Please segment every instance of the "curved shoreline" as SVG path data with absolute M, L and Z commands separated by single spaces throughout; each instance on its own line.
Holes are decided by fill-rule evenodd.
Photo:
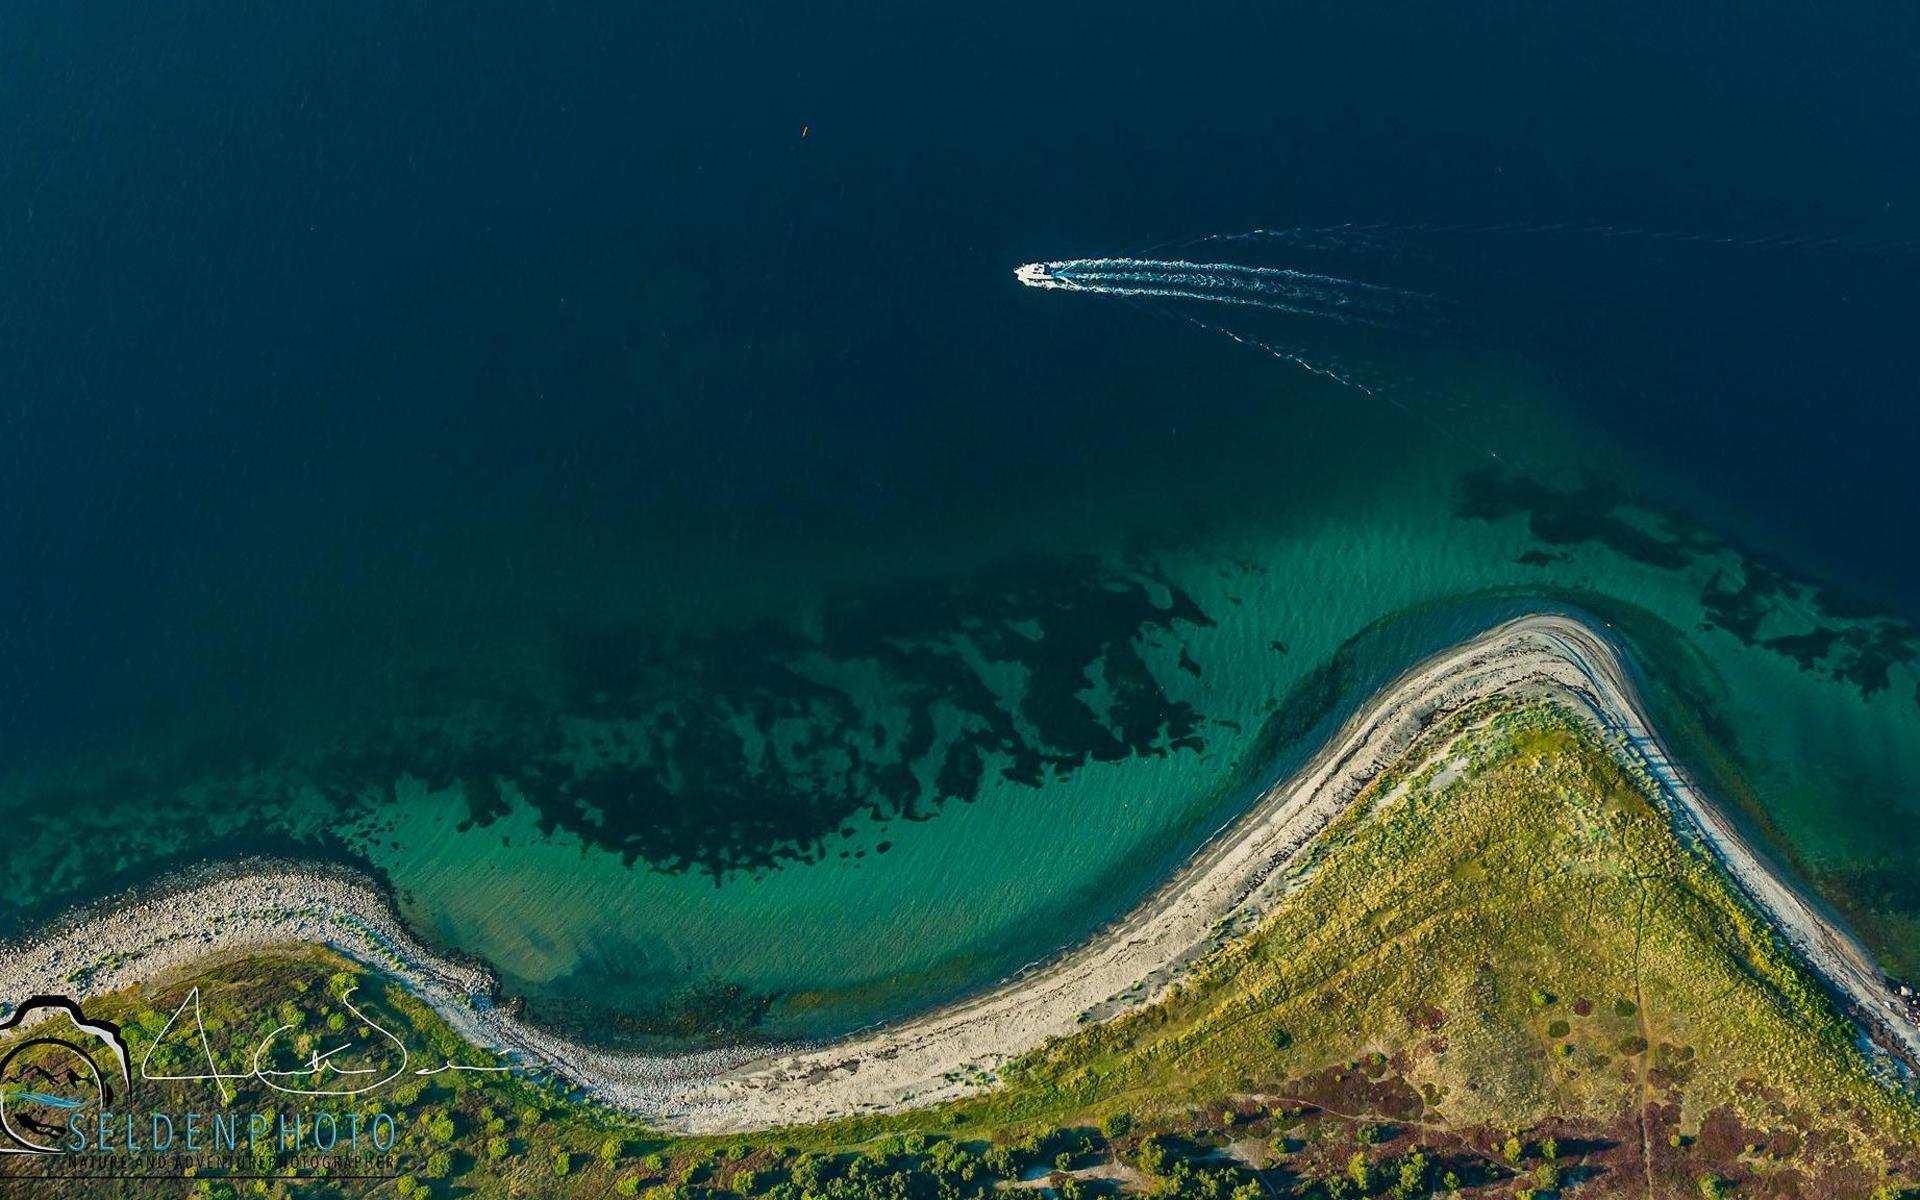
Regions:
M 552 1070 L 579 1087 L 664 1129 L 696 1133 L 736 1132 L 925 1105 L 982 1090 L 1004 1063 L 1096 1017 L 1153 1002 L 1215 941 L 1224 922 L 1241 929 L 1265 915 L 1285 892 L 1288 862 L 1430 727 L 1469 704 L 1495 695 L 1555 696 L 1584 713 L 1667 793 L 1677 821 L 1695 835 L 1861 1022 L 1880 1031 L 1909 1061 L 1920 1061 L 1920 1012 L 1895 998 L 1864 947 L 1774 869 L 1731 819 L 1702 795 L 1649 726 L 1621 659 L 1601 633 L 1569 617 L 1539 614 L 1509 622 L 1413 666 L 1367 701 L 1294 775 L 1272 788 L 1135 909 L 1071 949 L 978 995 L 907 1020 L 818 1047 L 751 1047 L 672 1056 L 625 1054 L 582 1046 L 520 1020 L 495 1004 L 496 982 L 486 970 L 430 951 L 410 935 L 378 888 L 343 871 L 290 867 L 258 868 L 79 917 L 35 939 L 0 947 L 0 997 L 111 992 L 216 953 L 315 942 L 393 974 L 468 1039 L 537 1070 Z

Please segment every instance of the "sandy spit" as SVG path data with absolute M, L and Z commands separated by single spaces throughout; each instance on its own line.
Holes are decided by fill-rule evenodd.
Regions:
M 523 1022 L 495 1003 L 496 982 L 485 969 L 437 955 L 412 938 L 376 886 L 338 870 L 257 864 L 71 919 L 34 940 L 0 946 L 0 997 L 16 1000 L 47 991 L 85 998 L 171 973 L 211 954 L 315 942 L 395 975 L 469 1039 L 530 1070 L 553 1073 L 662 1129 L 698 1133 L 738 1132 L 920 1106 L 992 1087 L 997 1068 L 1050 1038 L 1159 997 L 1213 944 L 1221 928 L 1247 929 L 1285 893 L 1289 861 L 1430 726 L 1485 696 L 1521 694 L 1559 698 L 1595 721 L 1618 749 L 1664 787 L 1679 822 L 1695 834 L 1863 1024 L 1910 1061 L 1920 1061 L 1920 1022 L 1856 939 L 1778 873 L 1731 819 L 1706 800 L 1649 726 L 1630 678 L 1605 634 L 1569 617 L 1543 614 L 1514 620 L 1416 665 L 1366 703 L 1299 772 L 1274 787 L 1135 910 L 1056 958 L 965 1001 L 823 1046 L 750 1048 L 672 1056 L 622 1054 L 580 1045 Z

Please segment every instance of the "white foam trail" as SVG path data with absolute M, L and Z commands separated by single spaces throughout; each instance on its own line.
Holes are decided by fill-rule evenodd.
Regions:
M 1124 258 L 1098 258 L 1027 264 L 1014 271 L 1017 279 L 1028 286 L 1114 295 L 1151 296 L 1263 308 L 1289 314 L 1385 328 L 1397 327 L 1396 319 L 1434 305 L 1433 297 L 1338 277 L 1289 269 L 1234 264 Z
M 1024 264 L 1014 271 L 1017 280 L 1027 286 L 1116 296 L 1132 299 L 1160 298 L 1259 308 L 1290 315 L 1388 327 L 1388 320 L 1402 303 L 1428 301 L 1427 297 L 1337 277 L 1303 271 L 1236 264 L 1124 258 L 1100 258 Z M 1310 358 L 1289 346 L 1241 334 L 1182 312 L 1176 315 L 1194 325 L 1279 358 L 1314 375 L 1375 397 L 1382 393 L 1343 368 Z
M 1199 263 L 1176 260 L 1150 260 L 1121 258 L 1077 259 L 1053 265 L 1056 270 L 1079 276 L 1150 277 L 1157 274 L 1191 274 L 1250 287 L 1301 288 L 1321 287 L 1360 294 L 1371 294 L 1387 297 L 1410 297 L 1417 294 L 1334 276 L 1291 269 L 1253 266 L 1230 263 Z
M 1313 272 L 1236 264 L 1126 258 L 1098 258 L 1029 263 L 1015 269 L 1016 280 L 1029 287 L 1112 295 L 1133 300 L 1160 298 L 1266 309 L 1285 314 L 1401 331 L 1414 322 L 1408 320 L 1438 306 L 1428 295 Z M 1195 326 L 1272 356 L 1316 376 L 1383 401 L 1463 445 L 1498 459 L 1498 452 L 1463 437 L 1337 362 L 1263 337 L 1250 336 L 1204 320 L 1183 309 L 1171 314 Z
M 1243 346 L 1263 352 L 1315 375 L 1342 385 L 1389 404 L 1405 415 L 1426 425 L 1444 437 L 1469 450 L 1483 454 L 1496 461 L 1504 461 L 1498 450 L 1464 435 L 1441 422 L 1425 411 L 1414 408 L 1384 388 L 1368 385 L 1346 368 L 1308 359 L 1295 349 L 1238 333 L 1225 327 L 1206 323 L 1184 312 L 1176 314 L 1198 328 L 1222 335 Z
M 1297 350 L 1270 342 L 1242 335 L 1224 327 L 1210 324 L 1181 312 L 1180 317 L 1199 328 L 1220 334 L 1241 345 L 1261 351 L 1300 368 L 1315 376 L 1327 379 L 1370 396 L 1384 398 L 1404 409 L 1398 402 L 1384 396 L 1381 391 L 1361 381 L 1351 373 L 1337 367 L 1310 360 Z
M 1142 282 L 1133 285 L 1097 283 L 1071 285 L 1067 290 L 1122 296 L 1149 296 L 1165 298 L 1198 300 L 1262 308 L 1304 316 L 1318 316 L 1329 315 L 1313 309 L 1293 306 L 1272 298 L 1254 297 L 1216 290 L 1180 287 L 1171 283 Z

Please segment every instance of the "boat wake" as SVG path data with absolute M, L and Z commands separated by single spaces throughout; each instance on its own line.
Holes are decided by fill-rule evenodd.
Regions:
M 1027 286 L 1111 295 L 1144 296 L 1245 306 L 1348 324 L 1395 330 L 1434 319 L 1442 305 L 1433 296 L 1300 270 L 1233 264 L 1126 258 L 1093 258 L 1023 264 L 1014 271 L 1016 279 Z
M 1446 305 L 1432 295 L 1303 270 L 1232 263 L 1109 257 L 1026 263 L 1014 269 L 1015 279 L 1030 287 L 1149 300 L 1191 301 L 1261 310 L 1318 323 L 1399 334 L 1433 332 L 1441 326 Z M 1383 383 L 1331 353 L 1305 350 L 1286 340 L 1249 334 L 1207 321 L 1181 307 L 1171 316 L 1292 364 L 1312 374 L 1375 397 L 1383 395 Z
M 1881 271 L 1898 270 L 1902 256 L 1920 251 L 1920 238 L 1901 237 L 1902 231 L 1723 233 L 1632 225 L 1507 220 L 1457 223 L 1350 223 L 1274 227 L 1190 237 L 1130 251 L 1129 256 L 1036 261 L 1015 268 L 1015 279 L 1028 288 L 1114 297 L 1280 360 L 1308 374 L 1380 400 L 1466 449 L 1516 466 L 1488 440 L 1508 437 L 1513 408 L 1498 399 L 1465 396 L 1454 384 L 1461 364 L 1485 365 L 1496 379 L 1543 364 L 1550 378 L 1574 377 L 1581 388 L 1624 393 L 1632 403 L 1645 403 L 1652 380 L 1632 371 L 1633 358 L 1615 354 L 1614 328 L 1641 338 L 1650 328 L 1639 314 L 1656 279 L 1666 291 L 1659 303 L 1677 310 L 1687 304 L 1753 309 L 1755 274 L 1742 272 L 1739 294 L 1726 290 L 1724 273 L 1683 270 L 1688 258 L 1726 255 L 1764 257 L 1786 293 L 1802 285 L 1787 268 L 1824 272 L 1841 256 L 1854 255 Z
M 1278 314 L 1280 334 L 1249 332 L 1195 316 L 1193 304 L 1159 308 L 1165 315 L 1275 357 L 1315 376 L 1406 408 L 1386 393 L 1390 385 L 1368 360 L 1354 361 L 1351 351 L 1337 353 L 1329 348 L 1307 349 L 1298 343 L 1317 327 L 1322 335 L 1311 340 L 1324 344 L 1335 328 L 1375 334 L 1431 336 L 1449 325 L 1449 304 L 1430 294 L 1300 269 L 1230 263 L 1123 257 L 1102 257 L 1026 263 L 1014 269 L 1015 280 L 1028 287 L 1112 296 L 1139 302 L 1195 302 Z

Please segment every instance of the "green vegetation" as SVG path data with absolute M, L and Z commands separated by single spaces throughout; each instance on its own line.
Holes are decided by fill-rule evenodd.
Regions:
M 1666 813 L 1585 729 L 1556 708 L 1480 705 L 1432 732 L 1301 858 L 1299 883 L 1259 930 L 1213 953 L 1163 1002 L 1048 1045 L 1013 1066 L 995 1091 L 934 1109 L 725 1139 L 661 1137 L 525 1077 L 444 1072 L 345 1105 L 406 1113 L 391 1161 L 398 1196 L 502 1198 L 644 1196 L 657 1200 L 977 1200 L 1017 1186 L 1068 1200 L 1127 1193 L 1165 1200 L 1477 1196 L 1901 1196 L 1920 1176 L 1920 1119 L 1912 1098 L 1875 1080 L 1849 1026 L 1766 926 L 1672 830 Z M 187 985 L 200 985 L 215 1046 L 236 1053 L 275 1025 L 293 1024 L 289 1053 L 305 1055 L 330 1034 L 344 989 L 360 978 L 357 1002 L 427 1060 L 487 1064 L 419 1003 L 323 953 L 312 951 L 220 963 L 142 996 L 114 997 L 138 1059 Z M 356 1183 L 199 1180 L 196 1195 L 358 1196 Z M 159 1184 L 125 1183 L 112 1196 L 178 1195 Z M 174 1045 L 155 1060 L 181 1062 L 191 1048 Z

